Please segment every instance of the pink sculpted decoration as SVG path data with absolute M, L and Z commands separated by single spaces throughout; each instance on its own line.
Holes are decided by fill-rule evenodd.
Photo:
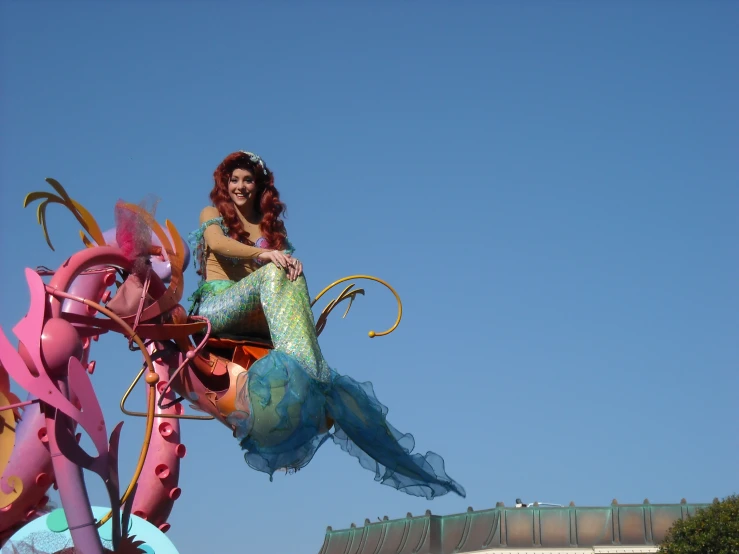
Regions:
M 82 469 L 88 469 L 102 477 L 110 496 L 114 547 L 125 538 L 125 529 L 121 529 L 117 453 L 122 423 L 118 424 L 108 440 L 105 422 L 90 377 L 95 368 L 95 362 L 88 362 L 91 339 L 110 330 L 125 333 L 133 342 L 135 334 L 129 323 L 140 324 L 142 329 L 155 327 L 164 313 L 183 314 L 176 306 L 182 294 L 182 268 L 188 256 L 180 237 L 170 225 L 166 232 L 158 226 L 152 233 L 154 243 L 165 245 L 158 250 L 156 272 L 147 277 L 146 304 L 142 301 L 137 312 L 116 314 L 101 305 L 116 297 L 107 289 L 115 283 L 116 270 L 128 273 L 133 263 L 106 233 L 106 238 L 72 256 L 56 272 L 25 270 L 31 297 L 29 312 L 13 329 L 19 345 L 15 347 L 0 328 L 0 409 L 8 430 L 0 438 L 0 504 L 0 543 L 24 522 L 36 516 L 48 499 L 44 494 L 52 484 L 58 486 L 72 538 L 78 551 L 93 554 L 104 552 L 93 515 L 82 477 Z M 138 495 L 135 482 L 128 487 L 128 510 L 150 520 L 164 530 L 170 525 L 165 521 L 180 491 L 178 487 L 179 463 L 186 449 L 179 439 L 179 420 L 152 417 L 156 415 L 181 415 L 183 410 L 172 391 L 164 396 L 172 404 L 168 409 L 155 406 L 167 382 L 169 366 L 164 362 L 153 363 L 146 352 L 148 371 L 146 380 L 152 423 L 156 426 L 150 437 L 146 437 L 140 464 L 144 470 Z M 93 456 L 80 448 L 75 430 L 79 424 L 90 436 L 97 452 Z M 9 390 L 8 375 L 29 393 L 28 401 L 22 403 Z M 90 216 L 70 198 L 66 204 L 84 215 L 88 224 Z M 53 275 L 48 285 L 42 279 L 42 274 Z M 113 319 L 95 317 L 101 312 Z M 98 232 L 90 232 L 90 236 L 101 238 Z

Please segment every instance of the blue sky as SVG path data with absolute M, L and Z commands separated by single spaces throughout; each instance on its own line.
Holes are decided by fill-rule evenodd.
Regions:
M 227 153 L 244 148 L 263 155 L 288 206 L 287 226 L 314 292 L 341 276 L 356 273 L 378 275 L 398 288 L 406 313 L 397 333 L 370 341 L 365 333 L 391 325 L 395 309 L 389 293 L 370 284 L 345 321 L 334 315 L 321 339 L 324 355 L 336 370 L 373 383 L 397 428 L 414 434 L 419 451 L 433 450 L 444 456 L 449 474 L 466 486 L 468 498 L 445 497 L 428 502 L 382 486 L 337 447 L 326 443 L 307 469 L 272 481 L 247 467 L 228 429 L 212 424 L 185 424 L 182 437 L 188 448 L 169 535 L 184 553 L 257 551 L 308 553 L 319 551 L 325 528 L 425 512 L 447 514 L 516 500 L 603 505 L 611 502 L 702 502 L 737 492 L 738 220 L 737 3 L 727 2 L 222 2 L 3 2 L 0 6 L 0 119 L 1 326 L 8 333 L 29 305 L 22 268 L 57 264 L 80 247 L 75 220 L 57 207 L 47 211 L 56 253 L 46 247 L 32 210 L 21 210 L 22 197 L 53 175 L 96 216 L 104 230 L 113 226 L 113 205 L 119 197 L 136 203 L 151 192 L 161 198 L 157 217 L 171 219 L 183 234 L 194 228 L 211 186 L 212 170 Z M 98 361 L 94 379 L 110 428 L 123 417 L 116 404 L 140 363 L 121 337 L 103 337 L 91 355 Z M 121 472 L 130 477 L 143 431 L 141 421 L 125 420 Z M 90 487 L 95 504 L 106 500 L 93 475 Z M 190 269 L 186 275 L 188 296 L 197 282 Z

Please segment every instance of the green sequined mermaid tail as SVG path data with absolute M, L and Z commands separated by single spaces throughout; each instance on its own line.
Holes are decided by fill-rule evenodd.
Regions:
M 243 334 L 244 330 L 267 329 L 271 337 L 274 348 L 294 357 L 302 364 L 312 377 L 321 381 L 328 380 L 329 370 L 321 352 L 316 336 L 315 327 L 306 281 L 302 275 L 295 281 L 289 281 L 284 270 L 279 269 L 275 264 L 269 263 L 238 282 L 216 281 L 201 285 L 205 288 L 200 301 L 199 314 L 210 319 L 213 335 L 234 334 Z
M 277 469 L 299 469 L 307 464 L 321 445 L 330 437 L 344 450 L 358 459 L 362 466 L 374 472 L 376 480 L 410 494 L 430 498 L 452 491 L 465 497 L 465 490 L 446 474 L 442 458 L 434 453 L 411 454 L 415 444 L 412 435 L 399 433 L 386 419 L 387 409 L 376 397 L 370 383 L 360 383 L 329 368 L 323 357 L 317 340 L 307 287 L 304 277 L 289 282 L 285 272 L 272 264 L 268 264 L 238 282 L 216 281 L 202 284 L 195 296 L 198 313 L 209 318 L 214 334 L 233 334 L 268 327 L 275 349 L 254 364 L 239 378 L 235 412 L 229 417 L 250 466 L 271 476 Z M 333 433 L 326 429 L 327 415 L 334 421 Z

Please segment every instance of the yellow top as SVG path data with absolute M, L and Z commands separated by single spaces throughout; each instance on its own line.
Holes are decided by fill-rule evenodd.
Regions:
M 259 255 L 267 250 L 244 244 L 225 235 L 223 231 L 219 225 L 209 225 L 203 232 L 205 261 L 204 265 L 206 281 L 221 280 L 237 281 L 248 275 L 260 267 L 255 260 Z M 261 236 L 259 221 L 250 223 L 237 209 L 237 214 L 243 227 L 248 234 L 251 241 L 256 242 Z M 201 211 L 200 218 L 200 225 L 215 218 L 222 217 L 216 207 L 208 206 Z

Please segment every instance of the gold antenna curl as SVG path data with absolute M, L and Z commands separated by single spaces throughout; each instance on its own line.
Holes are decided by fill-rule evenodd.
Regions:
M 58 194 L 58 196 L 50 192 L 40 191 L 31 192 L 24 197 L 23 208 L 27 207 L 33 202 L 41 200 L 37 208 L 37 221 L 42 227 L 45 239 L 51 250 L 55 250 L 50 239 L 46 219 L 46 210 L 49 204 L 56 203 L 65 206 L 76 218 L 90 238 L 80 231 L 80 235 L 86 247 L 94 246 L 93 241 L 98 247 L 106 244 L 99 226 L 93 216 L 81 204 L 70 197 L 62 185 L 53 178 L 46 178 L 46 180 Z
M 396 319 L 393 325 L 388 329 L 381 332 L 369 331 L 367 335 L 371 338 L 388 335 L 398 327 L 402 317 L 402 302 L 398 294 L 393 287 L 383 280 L 374 276 L 364 275 L 352 275 L 340 279 L 332 283 L 323 289 L 311 302 L 312 308 L 324 294 L 334 287 L 347 281 L 358 279 L 364 279 L 373 281 L 381 284 L 391 291 L 397 302 L 398 309 Z M 316 326 L 317 335 L 321 333 L 325 327 L 328 316 L 335 307 L 342 301 L 349 299 L 349 304 L 343 316 L 347 315 L 357 294 L 365 294 L 364 289 L 353 289 L 354 284 L 349 284 L 340 294 L 337 298 L 331 301 L 321 313 L 318 319 Z

